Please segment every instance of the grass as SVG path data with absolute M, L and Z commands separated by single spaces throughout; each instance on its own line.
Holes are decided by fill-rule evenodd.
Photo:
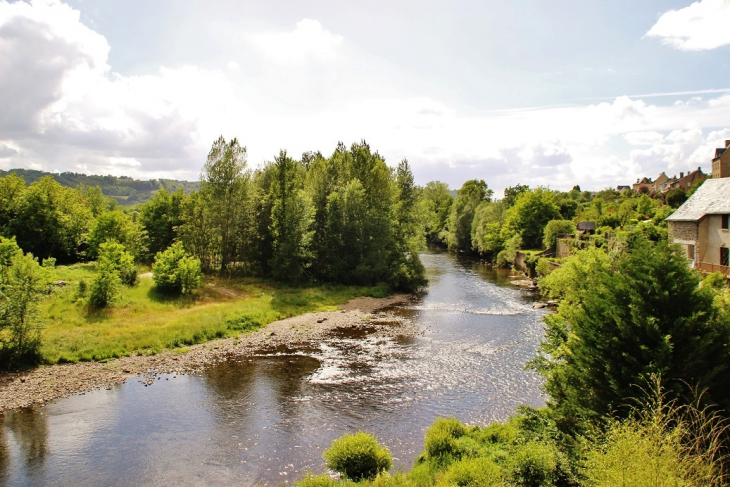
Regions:
M 385 286 L 365 287 L 324 285 L 318 286 L 286 286 L 255 279 L 225 279 L 213 276 L 205 277 L 202 288 L 192 297 L 173 297 L 158 293 L 151 278 L 144 278 L 133 288 L 123 287 L 121 296 L 110 309 L 94 310 L 73 300 L 80 280 L 93 278 L 96 272 L 94 264 L 77 264 L 69 267 L 58 266 L 55 279 L 67 281 L 67 286 L 58 288 L 41 306 L 47 317 L 47 322 L 42 334 L 41 353 L 45 364 L 85 361 L 103 361 L 133 354 L 155 354 L 164 349 L 183 350 L 187 346 L 219 338 L 237 336 L 277 320 L 303 313 L 336 309 L 337 305 L 359 296 L 383 296 L 389 293 Z

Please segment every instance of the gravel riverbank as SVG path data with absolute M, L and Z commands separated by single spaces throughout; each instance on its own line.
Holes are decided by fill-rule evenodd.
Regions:
M 151 356 L 130 356 L 103 363 L 87 362 L 60 365 L 44 366 L 25 372 L 0 372 L 0 411 L 44 403 L 58 398 L 103 388 L 122 383 L 131 378 L 139 377 L 151 384 L 157 374 L 170 373 L 183 374 L 192 373 L 233 356 L 249 355 L 268 349 L 315 344 L 336 329 L 368 326 L 385 335 L 416 335 L 420 330 L 413 324 L 392 314 L 378 311 L 386 307 L 411 301 L 412 295 L 396 295 L 383 298 L 357 298 L 344 305 L 337 311 L 310 313 L 274 322 L 254 332 L 243 335 L 237 339 L 232 338 L 217 340 L 190 347 L 186 353 L 167 351 Z

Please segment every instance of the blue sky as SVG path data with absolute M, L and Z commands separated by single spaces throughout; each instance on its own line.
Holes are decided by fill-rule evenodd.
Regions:
M 418 183 L 441 179 L 457 189 L 466 179 L 481 178 L 497 191 L 518 183 L 568 189 L 576 183 L 589 190 L 630 183 L 638 177 L 709 168 L 714 148 L 730 137 L 729 3 L 723 0 L 612 2 L 565 1 L 455 2 L 221 1 L 216 2 L 111 0 L 0 2 L 0 107 L 0 169 L 19 167 L 106 174 L 196 179 L 212 141 L 219 135 L 239 138 L 248 149 L 250 166 L 257 167 L 283 149 L 294 155 L 311 150 L 330 154 L 339 140 L 348 144 L 365 138 L 392 166 L 405 157 L 411 163 Z

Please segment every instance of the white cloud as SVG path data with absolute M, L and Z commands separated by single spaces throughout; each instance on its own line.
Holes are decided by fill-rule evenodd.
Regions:
M 290 32 L 264 32 L 250 35 L 249 39 L 262 55 L 275 64 L 281 66 L 301 66 L 311 61 L 324 62 L 334 60 L 343 41 L 342 36 L 330 32 L 323 28 L 319 21 L 308 19 L 304 19 L 297 23 L 295 29 Z
M 281 148 L 294 155 L 311 150 L 331 153 L 339 140 L 349 144 L 364 138 L 393 165 L 405 156 L 410 161 L 419 184 L 439 178 L 457 188 L 466 179 L 483 178 L 496 190 L 519 183 L 569 189 L 576 183 L 587 189 L 625 184 L 645 175 L 654 177 L 662 171 L 682 171 L 709 166 L 714 149 L 730 136 L 730 94 L 707 99 L 699 97 L 663 105 L 626 97 L 585 106 L 527 109 L 468 115 L 430 96 L 409 96 L 387 84 L 393 72 L 344 48 L 344 38 L 326 30 L 316 21 L 302 20 L 292 32 L 251 34 L 257 52 L 265 54 L 264 64 L 273 63 L 274 70 L 260 69 L 241 51 L 242 68 L 233 60 L 215 70 L 191 66 L 164 68 L 142 76 L 122 76 L 108 65 L 109 46 L 105 38 L 79 23 L 79 13 L 60 2 L 8 3 L 0 0 L 0 137 L 0 168 L 27 167 L 146 177 L 196 178 L 211 144 L 218 136 L 237 137 L 247 146 L 252 166 L 271 159 Z M 298 70 L 298 76 L 282 76 L 280 67 L 287 63 L 296 68 L 326 62 L 326 69 Z
M 661 38 L 663 43 L 684 51 L 694 51 L 707 50 L 730 44 L 730 2 L 723 0 L 700 0 L 684 8 L 677 10 L 671 10 L 663 14 L 647 33 L 646 36 Z

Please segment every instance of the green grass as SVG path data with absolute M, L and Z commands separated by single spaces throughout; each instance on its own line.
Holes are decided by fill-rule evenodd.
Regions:
M 177 349 L 218 338 L 237 336 L 277 320 L 309 312 L 335 309 L 337 305 L 359 296 L 384 296 L 389 292 L 384 286 L 366 287 L 342 286 L 285 286 L 254 279 L 226 279 L 215 277 L 206 277 L 202 288 L 192 297 L 172 297 L 156 292 L 151 278 L 144 278 L 133 288 L 124 287 L 120 297 L 110 309 L 93 310 L 73 300 L 79 280 L 93 278 L 96 272 L 94 264 L 79 264 L 56 269 L 56 279 L 67 281 L 67 286 L 57 289 L 41 306 L 48 319 L 42 334 L 41 353 L 45 364 L 85 361 L 103 361 L 132 354 L 155 354 L 164 349 Z

